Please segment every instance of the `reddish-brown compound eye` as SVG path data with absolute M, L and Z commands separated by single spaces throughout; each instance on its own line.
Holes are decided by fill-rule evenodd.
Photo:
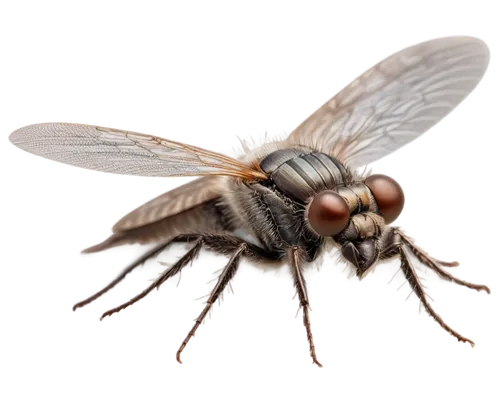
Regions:
M 332 236 L 341 232 L 348 224 L 350 216 L 349 208 L 345 200 L 336 192 L 327 190 L 316 195 L 309 205 L 307 213 L 308 221 L 315 232 L 322 236 Z
M 396 220 L 402 211 L 404 206 L 405 199 L 403 191 L 400 185 L 393 179 L 384 175 L 372 175 L 365 180 L 365 183 L 372 193 L 379 207 L 380 212 L 384 218 L 385 222 L 388 224 Z

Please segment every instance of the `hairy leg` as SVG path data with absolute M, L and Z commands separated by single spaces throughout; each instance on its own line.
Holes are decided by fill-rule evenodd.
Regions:
M 208 249 L 224 255 L 236 251 L 242 244 L 246 244 L 244 255 L 252 258 L 256 260 L 266 258 L 274 260 L 279 258 L 279 253 L 268 252 L 260 247 L 247 243 L 238 238 L 227 235 L 181 235 L 168 242 L 156 247 L 141 258 L 141 263 L 137 262 L 127 269 L 116 279 L 112 283 L 116 284 L 120 280 L 130 271 L 132 266 L 136 266 L 143 262 L 148 258 L 157 255 L 169 245 L 174 242 L 192 242 L 196 244 L 171 267 L 165 270 L 156 280 L 140 293 L 128 301 L 114 308 L 107 311 L 101 316 L 101 320 L 106 317 L 118 312 L 132 305 L 143 298 L 154 289 L 159 287 L 168 279 L 174 276 L 178 273 L 198 256 L 199 252 L 203 246 Z M 109 290 L 113 286 L 109 285 L 99 293 Z
M 195 241 L 195 245 L 182 257 L 171 267 L 166 270 L 149 286 L 145 290 L 128 301 L 119 306 L 107 311 L 101 316 L 101 320 L 106 317 L 118 312 L 132 305 L 143 298 L 153 290 L 153 289 L 158 288 L 168 279 L 174 276 L 182 270 L 186 265 L 194 260 L 198 255 L 204 241 L 200 238 Z
M 231 257 L 228 263 L 219 276 L 218 280 L 207 301 L 204 309 L 196 320 L 195 324 L 186 337 L 177 352 L 176 358 L 179 363 L 182 363 L 180 356 L 189 341 L 194 335 L 196 331 L 208 313 L 214 303 L 218 298 L 232 278 L 234 277 L 238 268 L 240 259 L 248 245 L 245 243 L 241 243 Z
M 492 294 L 492 289 L 488 285 L 469 281 L 460 277 L 452 272 L 460 267 L 460 263 L 448 263 L 440 261 L 419 246 L 415 246 L 414 239 L 409 233 L 401 229 L 396 231 L 401 238 L 402 242 L 400 249 L 401 258 L 412 289 L 418 297 L 419 306 L 425 314 L 435 322 L 446 334 L 460 343 L 466 344 L 473 349 L 477 345 L 475 340 L 463 334 L 457 329 L 450 325 L 435 309 L 432 305 L 433 299 L 425 285 L 419 277 L 423 265 L 430 269 L 439 281 L 447 284 L 451 284 L 476 292 L 484 294 Z M 414 257 L 409 253 L 413 253 Z
M 208 249 L 217 253 L 231 256 L 229 262 L 219 276 L 218 280 L 207 301 L 204 309 L 196 320 L 194 325 L 182 343 L 177 353 L 177 362 L 182 363 L 180 356 L 189 341 L 205 318 L 214 303 L 219 297 L 236 273 L 241 257 L 244 256 L 257 261 L 261 260 L 275 261 L 280 259 L 284 256 L 282 252 L 269 251 L 253 244 L 246 242 L 239 238 L 228 235 L 204 235 L 202 238 L 204 246 Z M 184 239 L 192 237 L 188 235 L 181 237 Z
M 107 292 L 115 286 L 120 282 L 131 272 L 137 267 L 143 264 L 148 260 L 157 256 L 173 242 L 171 239 L 158 245 L 152 249 L 147 252 L 126 268 L 110 283 L 105 287 L 93 295 L 86 299 L 78 303 L 73 306 L 73 311 L 86 305 L 92 302 Z
M 309 302 L 307 294 L 306 286 L 301 267 L 301 255 L 299 247 L 292 247 L 290 256 L 291 260 L 294 285 L 296 287 L 303 313 L 303 321 L 305 326 L 310 347 L 310 354 L 314 363 L 320 367 L 323 365 L 317 360 L 309 318 Z
M 460 280 L 452 276 L 438 266 L 438 261 L 429 256 L 422 250 L 415 245 L 412 240 L 405 235 L 397 228 L 391 228 L 389 232 L 384 238 L 385 242 L 382 247 L 381 259 L 386 259 L 396 257 L 400 258 L 401 264 L 400 268 L 403 272 L 413 291 L 418 297 L 428 314 L 444 329 L 460 341 L 470 343 L 472 347 L 475 343 L 464 337 L 447 325 L 439 315 L 434 311 L 429 302 L 423 286 L 414 268 L 408 255 L 408 251 L 412 252 L 422 263 L 438 273 L 440 277 L 477 290 L 486 290 L 489 294 L 489 289 L 485 286 L 472 284 Z

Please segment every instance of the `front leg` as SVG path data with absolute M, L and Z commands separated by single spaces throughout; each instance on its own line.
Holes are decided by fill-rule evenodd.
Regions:
M 446 324 L 443 320 L 433 309 L 429 303 L 423 286 L 408 256 L 405 246 L 425 265 L 437 272 L 440 277 L 454 282 L 464 286 L 478 290 L 484 290 L 490 293 L 490 289 L 483 285 L 476 285 L 458 279 L 444 271 L 437 265 L 437 261 L 429 256 L 419 248 L 405 235 L 397 228 L 391 228 L 387 235 L 384 237 L 384 241 L 382 249 L 381 259 L 386 259 L 398 257 L 402 263 L 400 267 L 403 272 L 413 291 L 417 296 L 428 313 L 440 326 L 460 341 L 470 343 L 473 348 L 475 343 L 461 335 Z
M 292 250 L 293 254 L 293 263 L 295 274 L 295 292 L 298 298 L 299 310 L 299 314 L 302 321 L 302 327 L 304 330 L 304 334 L 306 342 L 309 347 L 309 356 L 314 365 L 319 368 L 324 368 L 324 363 L 319 358 L 319 352 L 316 346 L 316 339 L 314 335 L 314 330 L 312 324 L 311 300 L 308 295 L 307 282 L 305 282 L 300 270 L 299 259 L 299 249 L 295 246 Z

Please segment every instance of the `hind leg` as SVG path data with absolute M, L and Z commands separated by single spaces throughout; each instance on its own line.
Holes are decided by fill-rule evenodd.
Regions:
M 144 263 L 148 260 L 157 256 L 173 242 L 173 240 L 169 240 L 162 243 L 147 252 L 122 271 L 114 280 L 105 287 L 93 295 L 86 299 L 78 303 L 73 306 L 73 311 L 86 305 L 92 302 L 107 292 L 115 286 L 120 282 L 131 272 L 136 268 Z
M 121 273 L 112 283 L 92 297 L 76 305 L 82 306 L 92 301 L 110 289 L 123 279 L 126 274 L 136 267 L 150 258 L 157 255 L 173 242 L 193 242 L 194 246 L 170 268 L 166 270 L 150 285 L 142 292 L 123 304 L 104 313 L 100 320 L 126 308 L 142 299 L 155 288 L 159 288 L 165 281 L 178 273 L 199 254 L 202 247 L 220 254 L 229 255 L 231 258 L 221 273 L 215 286 L 210 295 L 202 312 L 196 320 L 195 324 L 182 343 L 177 353 L 177 360 L 181 363 L 180 355 L 205 318 L 214 303 L 218 299 L 237 271 L 241 257 L 245 256 L 255 261 L 278 261 L 285 256 L 285 251 L 270 251 L 231 235 L 223 235 L 209 234 L 207 235 L 181 235 L 170 241 L 161 244 L 146 254 Z M 314 350 L 308 315 L 308 305 L 307 294 L 303 285 L 303 279 L 298 260 L 298 252 L 295 256 L 294 272 L 295 284 L 299 293 L 301 304 L 304 310 L 304 320 L 308 333 L 308 337 L 311 347 L 311 354 L 315 362 L 321 366 L 317 361 Z
M 139 294 L 135 296 L 130 300 L 114 308 L 107 311 L 101 316 L 101 320 L 106 317 L 118 312 L 132 305 L 143 298 L 153 290 L 153 289 L 158 288 L 168 279 L 174 276 L 178 273 L 188 264 L 196 258 L 202 246 L 202 239 L 197 239 L 194 246 L 171 267 L 167 269 L 149 286 Z

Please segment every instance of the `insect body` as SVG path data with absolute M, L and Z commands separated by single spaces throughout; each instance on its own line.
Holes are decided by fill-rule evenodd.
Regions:
M 27 126 L 12 133 L 9 140 L 26 151 L 68 164 L 106 172 L 150 176 L 203 176 L 198 179 L 162 195 L 128 214 L 113 227 L 113 234 L 105 241 L 84 251 L 93 252 L 128 243 L 157 243 L 156 247 L 124 270 L 113 282 L 91 297 L 75 305 L 75 309 L 90 303 L 112 288 L 137 266 L 158 255 L 174 242 L 188 243 L 189 249 L 185 255 L 163 273 L 144 291 L 127 302 L 103 314 L 101 319 L 132 305 L 180 271 L 204 248 L 228 255 L 229 259 L 207 301 L 206 306 L 177 352 L 177 360 L 216 300 L 236 273 L 242 256 L 255 260 L 289 264 L 303 312 L 312 359 L 318 365 L 309 319 L 309 302 L 302 270 L 305 264 L 314 261 L 329 244 L 335 245 L 360 279 L 382 260 L 399 258 L 404 275 L 426 310 L 443 328 L 460 341 L 474 343 L 449 327 L 432 308 L 409 257 L 410 252 L 442 278 L 473 289 L 490 292 L 486 286 L 469 283 L 454 277 L 444 269 L 459 264 L 439 261 L 429 256 L 398 228 L 391 225 L 403 210 L 404 195 L 400 185 L 391 178 L 383 175 L 360 176 L 356 169 L 387 155 L 418 137 L 440 120 L 462 101 L 479 82 L 487 67 L 489 55 L 486 45 L 478 39 L 466 37 L 451 37 L 426 42 L 396 53 L 367 71 L 314 113 L 284 140 L 268 143 L 256 149 L 247 149 L 246 156 L 239 160 L 200 148 L 148 135 L 88 125 L 50 123 Z

